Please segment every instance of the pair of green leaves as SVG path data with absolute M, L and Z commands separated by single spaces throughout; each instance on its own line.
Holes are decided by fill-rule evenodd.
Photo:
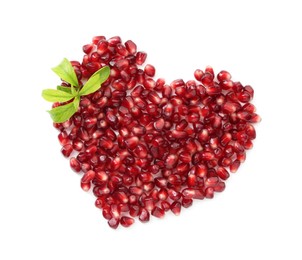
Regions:
M 42 97 L 46 100 L 50 102 L 65 102 L 72 101 L 67 104 L 56 107 L 49 111 L 51 117 L 55 123 L 61 123 L 67 121 L 73 114 L 77 112 L 79 105 L 80 101 L 80 97 L 86 95 L 90 94 L 96 91 L 100 88 L 102 83 L 106 81 L 110 74 L 110 68 L 106 66 L 95 72 L 87 81 L 82 88 L 80 88 L 76 74 L 70 62 L 65 58 L 64 58 L 62 62 L 56 67 L 52 69 L 60 78 L 71 85 L 71 87 L 57 86 L 57 89 L 46 89 L 42 91 Z

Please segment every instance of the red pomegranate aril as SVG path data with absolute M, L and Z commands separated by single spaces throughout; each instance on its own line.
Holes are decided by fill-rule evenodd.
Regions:
M 162 78 L 158 78 L 156 81 L 156 85 L 155 90 L 159 91 L 163 90 L 163 88 L 165 84 L 165 80 Z M 154 69 L 154 75 L 155 73 L 155 67 Z
M 169 189 L 168 192 L 169 198 L 172 200 L 177 201 L 182 197 L 181 193 L 175 190 L 171 189 Z
M 231 114 L 235 112 L 236 112 L 237 109 L 236 105 L 232 102 L 226 102 L 223 106 L 223 111 L 226 113 Z
M 145 207 L 148 211 L 152 211 L 154 209 L 155 205 L 155 204 L 152 198 L 151 197 L 147 197 L 146 199 L 145 197 L 144 203 Z
M 125 140 L 125 144 L 128 149 L 132 150 L 136 148 L 139 142 L 139 138 L 135 136 L 133 136 Z
M 222 71 L 218 73 L 217 76 L 218 81 L 222 82 L 225 81 L 229 81 L 231 78 L 231 76 L 229 72 L 225 71 Z
M 121 217 L 120 222 L 121 225 L 125 227 L 129 227 L 130 226 L 134 223 L 134 219 L 126 216 L 122 216 L 124 217 Z
M 235 161 L 231 163 L 230 168 L 230 172 L 235 173 L 238 169 L 240 165 L 240 161 L 236 159 Z
M 145 61 L 147 57 L 147 54 L 144 52 L 137 52 L 136 55 L 136 64 L 138 65 L 142 65 Z
M 245 91 L 243 91 L 238 94 L 237 95 L 239 101 L 243 103 L 247 103 L 251 100 L 251 96 L 249 92 Z
M 253 88 L 249 85 L 248 85 L 244 87 L 244 90 L 248 92 L 250 95 L 251 100 L 254 96 L 254 92 Z
M 69 157 L 71 154 L 73 150 L 73 146 L 71 144 L 67 144 L 63 146 L 61 150 L 62 153 L 65 157 Z
M 150 215 L 150 214 L 146 209 L 142 208 L 140 213 L 139 216 L 139 220 L 144 223 L 149 221 Z
M 154 77 L 155 73 L 155 67 L 149 64 L 147 64 L 144 69 L 145 74 L 150 77 Z
M 226 169 L 222 167 L 218 167 L 217 171 L 216 171 L 218 176 L 219 176 L 220 179 L 224 180 L 228 179 L 230 175 L 229 174 Z
M 160 204 L 161 208 L 165 211 L 169 211 L 171 208 L 171 206 L 169 202 L 167 201 L 161 201 Z
M 121 38 L 119 36 L 115 36 L 108 39 L 108 44 L 111 46 L 115 46 L 120 43 L 121 43 Z
M 90 182 L 94 179 L 95 175 L 95 172 L 92 170 L 88 170 L 90 171 L 85 172 L 81 179 L 81 182 L 86 183 Z
M 252 114 L 250 119 L 247 120 L 251 123 L 259 123 L 261 121 L 261 117 L 257 114 Z
M 98 42 L 102 40 L 106 40 L 105 36 L 94 36 L 92 40 L 93 44 L 98 44 Z
M 80 162 L 75 158 L 73 156 L 70 160 L 70 167 L 76 172 L 80 172 L 81 170 L 81 166 Z
M 213 80 L 214 78 L 213 74 L 206 72 L 203 74 L 201 81 L 203 85 L 204 84 L 206 86 L 211 86 L 213 84 Z
M 196 175 L 201 178 L 204 178 L 207 174 L 207 170 L 206 166 L 202 164 L 198 164 L 197 166 L 196 164 Z
M 246 153 L 244 152 L 242 153 L 238 153 L 237 156 L 237 160 L 241 162 L 239 163 L 243 163 L 245 161 L 246 157 Z
M 127 69 L 129 66 L 129 61 L 126 59 L 122 59 L 118 61 L 115 63 L 115 66 L 121 71 Z
M 182 191 L 182 193 L 183 197 L 187 199 L 202 199 L 204 198 L 204 194 L 199 190 L 190 188 L 187 188 Z
M 189 207 L 193 204 L 193 200 L 191 199 L 189 199 L 183 198 L 181 203 L 184 208 L 188 208 Z
M 219 181 L 218 177 L 210 177 L 206 179 L 205 184 L 206 187 L 214 187 Z
M 242 108 L 242 110 L 250 114 L 252 114 L 256 112 L 256 109 L 254 105 L 250 103 L 246 103 Z
M 163 118 L 162 118 L 158 119 L 158 120 L 154 122 L 154 127 L 157 131 L 161 131 L 163 129 L 165 122 Z
M 203 159 L 207 161 L 211 160 L 215 158 L 214 154 L 210 152 L 202 152 L 201 154 Z
M 129 186 L 129 190 L 131 194 L 137 195 L 141 195 L 143 193 L 143 189 L 139 187 L 135 186 L 131 186 L 130 188 Z
M 225 183 L 221 181 L 219 182 L 218 183 L 214 188 L 213 188 L 215 192 L 222 192 L 225 188 Z
M 165 214 L 165 211 L 161 208 L 156 206 L 152 211 L 151 214 L 156 217 L 159 218 L 163 218 Z
M 176 202 L 176 201 L 172 203 L 171 206 L 171 210 L 175 215 L 179 215 L 181 210 L 181 204 L 180 202 Z
M 146 158 L 147 156 L 148 151 L 147 150 L 146 146 L 142 144 L 138 144 L 134 150 L 135 151 L 133 151 L 135 155 L 139 158 Z
M 108 224 L 111 228 L 116 229 L 119 225 L 119 219 L 113 218 L 109 220 L 108 219 Z
M 93 44 L 87 44 L 83 46 L 83 52 L 87 54 L 89 54 L 92 50 L 94 46 Z
M 208 187 L 207 189 L 206 187 L 205 193 L 205 197 L 209 199 L 213 198 L 214 196 L 214 188 L 212 187 Z
M 191 157 L 190 153 L 188 152 L 183 152 L 179 154 L 179 160 L 185 163 L 190 163 L 192 158 Z
M 166 168 L 169 169 L 173 168 L 176 164 L 178 159 L 177 155 L 171 154 L 166 158 L 165 165 L 166 163 Z
M 58 136 L 59 141 L 62 146 L 67 145 L 65 144 L 70 144 L 71 141 L 68 137 L 68 135 L 66 131 L 65 130 L 61 132 Z
M 136 54 L 137 48 L 136 44 L 132 41 L 130 40 L 129 40 L 125 42 L 125 46 L 129 53 L 134 54 Z
M 201 81 L 203 77 L 204 73 L 202 70 L 199 69 L 195 70 L 194 75 L 194 76 L 197 81 Z

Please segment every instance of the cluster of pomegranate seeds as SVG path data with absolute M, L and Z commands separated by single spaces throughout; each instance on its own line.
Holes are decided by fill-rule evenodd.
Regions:
M 135 43 L 128 39 L 124 44 L 119 36 L 108 39 L 102 36 L 93 37 L 92 43 L 83 46 L 84 56 L 82 62 L 71 61 L 81 85 L 96 71 L 106 65 L 110 66 L 110 76 L 99 91 L 81 98 L 79 110 L 74 116 L 64 123 L 54 123 L 55 127 L 60 130 L 59 139 L 62 146 L 62 154 L 66 157 L 70 157 L 70 166 L 75 172 L 82 173 L 81 186 L 84 191 L 92 189 L 96 199 L 95 206 L 100 208 L 110 227 L 117 228 L 120 224 L 125 227 L 132 225 L 136 217 L 142 222 L 148 222 L 151 215 L 161 219 L 170 209 L 175 215 L 179 215 L 182 207 L 190 207 L 195 199 L 213 198 L 215 192 L 222 192 L 225 188 L 225 182 L 230 176 L 229 172 L 234 173 L 245 160 L 247 150 L 252 148 L 256 134 L 253 124 L 260 121 L 260 117 L 255 112 L 255 106 L 250 103 L 254 94 L 253 88 L 231 80 L 231 75 L 226 71 L 221 71 L 215 76 L 212 68 L 208 67 L 203 71 L 198 69 L 194 73 L 195 80 L 185 82 L 181 79 L 174 80 L 171 84 L 166 84 L 164 78 L 154 79 L 155 67 L 149 64 L 142 67 L 147 57 L 145 52 L 138 51 Z

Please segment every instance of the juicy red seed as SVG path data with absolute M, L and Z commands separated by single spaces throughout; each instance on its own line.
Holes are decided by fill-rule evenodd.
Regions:
M 171 210 L 175 215 L 179 215 L 181 210 L 181 203 L 176 201 L 172 203 L 171 206 Z
M 216 171 L 218 176 L 223 180 L 225 180 L 229 178 L 229 174 L 226 169 L 222 167 L 218 167 L 217 171 Z
M 134 219 L 129 217 L 123 216 L 120 220 L 120 224 L 125 227 L 129 227 L 130 226 L 134 223 Z
M 261 121 L 261 117 L 257 114 L 252 114 L 250 119 L 248 121 L 251 123 L 259 123 Z
M 93 44 L 87 44 L 83 46 L 83 52 L 87 54 L 89 54 L 92 50 L 94 46 Z
M 139 141 L 138 137 L 134 136 L 131 137 L 125 140 L 125 144 L 127 148 L 128 146 L 128 149 L 132 150 L 137 147 L 138 143 L 139 143 Z
M 126 49 L 127 49 L 129 53 L 134 54 L 136 54 L 137 48 L 136 44 L 132 41 L 130 40 L 129 40 L 125 42 Z
M 199 69 L 195 70 L 194 75 L 194 76 L 197 81 L 201 81 L 203 77 L 204 73 L 202 70 Z
M 144 69 L 145 74 L 148 76 L 153 77 L 155 74 L 155 67 L 149 64 L 147 64 Z
M 240 161 L 239 160 L 235 160 L 235 161 L 231 163 L 230 167 L 230 171 L 233 173 L 235 173 L 238 169 L 240 165 Z
M 163 218 L 165 214 L 165 212 L 162 208 L 156 207 L 152 210 L 151 214 L 156 217 L 159 218 Z
M 148 211 L 145 209 L 143 207 L 139 215 L 139 220 L 144 223 L 144 222 L 148 222 L 150 217 L 150 215 Z
M 101 40 L 106 40 L 105 36 L 94 36 L 92 40 L 93 43 L 96 44 Z
M 238 94 L 237 95 L 239 101 L 243 103 L 247 103 L 251 100 L 251 96 L 249 92 L 247 91 L 243 91 Z
M 81 182 L 86 183 L 90 182 L 94 179 L 95 175 L 95 172 L 92 170 L 90 170 L 85 173 L 84 174 L 82 177 Z
M 225 81 L 229 81 L 231 78 L 231 76 L 229 72 L 225 71 L 222 71 L 218 73 L 217 77 L 218 81 L 222 82 Z
M 254 95 L 254 91 L 252 87 L 248 85 L 244 87 L 244 90 L 248 92 L 250 95 L 251 99 L 252 99 Z
M 185 208 L 187 208 L 191 206 L 193 202 L 193 201 L 194 200 L 190 199 L 183 198 L 181 204 L 182 202 L 182 206 Z
M 119 224 L 119 220 L 115 218 L 111 218 L 113 219 L 108 220 L 108 224 L 111 228 L 116 229 L 117 228 Z
M 163 118 L 162 118 L 158 119 L 158 120 L 154 122 L 154 128 L 159 131 L 163 129 L 165 122 Z
M 80 162 L 75 158 L 73 156 L 70 160 L 70 167 L 76 172 L 80 172 L 81 168 Z
M 169 202 L 167 201 L 161 201 L 160 205 L 163 210 L 165 211 L 169 211 L 171 208 L 171 206 Z
M 73 146 L 71 144 L 67 144 L 63 146 L 61 150 L 62 154 L 66 157 L 69 157 L 73 150 Z
M 189 199 L 203 199 L 204 197 L 204 195 L 202 191 L 200 190 L 189 188 L 187 188 L 183 190 L 182 193 L 184 197 L 184 198 Z
M 144 52 L 137 52 L 136 55 L 136 64 L 138 65 L 142 65 L 145 61 L 147 57 L 147 54 Z
M 232 139 L 232 135 L 229 133 L 225 133 L 221 138 L 221 145 L 226 146 Z

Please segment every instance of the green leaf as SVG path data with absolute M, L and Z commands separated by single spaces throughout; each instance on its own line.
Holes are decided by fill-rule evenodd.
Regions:
M 60 90 L 50 89 L 46 89 L 42 91 L 42 96 L 46 101 L 53 102 L 65 102 L 70 100 L 76 96 L 71 94 Z
M 78 94 L 77 93 L 73 85 L 71 85 L 71 93 L 74 95 Z
M 64 58 L 60 64 L 56 67 L 52 68 L 52 69 L 60 78 L 74 86 L 78 86 L 78 80 L 75 72 L 70 62 L 65 58 Z
M 107 66 L 104 67 L 94 73 L 88 80 L 81 90 L 80 89 L 79 95 L 87 95 L 92 93 L 96 91 L 100 88 L 102 83 L 106 81 L 110 74 L 110 68 Z
M 57 90 L 63 91 L 67 93 L 70 93 L 71 95 L 71 88 L 69 87 L 61 86 L 57 86 Z
M 73 101 L 74 106 L 77 112 L 79 106 L 80 100 L 80 96 L 76 96 Z
M 74 102 L 72 102 L 55 108 L 51 109 L 53 110 L 48 111 L 51 117 L 55 123 L 62 123 L 68 120 L 73 114 L 77 112 L 77 108 L 75 107 Z

